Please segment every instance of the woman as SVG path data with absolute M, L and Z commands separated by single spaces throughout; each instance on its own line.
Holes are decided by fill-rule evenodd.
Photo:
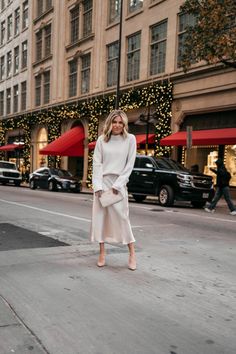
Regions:
M 94 192 L 93 209 L 91 235 L 91 240 L 99 242 L 100 248 L 99 258 L 97 264 L 100 268 L 105 265 L 105 247 L 104 242 L 119 242 L 128 245 L 129 253 L 128 266 L 130 270 L 136 270 L 136 264 L 134 244 L 135 240 L 131 228 L 129 219 L 128 196 L 126 185 L 134 165 L 136 154 L 136 140 L 134 135 L 128 133 L 128 119 L 125 113 L 120 110 L 115 110 L 110 113 L 105 122 L 103 133 L 98 139 L 96 145 L 93 158 L 93 176 L 92 180 Z M 99 200 L 103 192 L 111 188 L 114 194 L 122 193 L 123 199 L 117 203 L 104 208 L 101 204 Z

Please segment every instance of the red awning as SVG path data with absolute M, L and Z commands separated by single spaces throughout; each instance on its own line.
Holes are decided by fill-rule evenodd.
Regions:
M 137 145 L 138 144 L 145 144 L 146 142 L 146 134 L 139 134 L 135 136 L 136 138 Z M 150 144 L 154 144 L 155 142 L 155 134 L 149 134 L 148 139 L 148 143 Z M 89 149 L 91 150 L 95 148 L 96 142 L 97 141 L 93 141 L 88 144 Z
M 137 145 L 138 144 L 145 144 L 146 142 L 146 134 L 140 134 L 135 136 L 136 138 Z M 154 144 L 155 142 L 155 134 L 149 134 L 148 137 L 148 144 Z
M 44 155 L 59 156 L 76 156 L 76 157 L 85 155 L 84 154 L 84 131 L 83 127 L 79 126 L 76 126 L 62 135 L 57 139 L 52 142 L 40 150 L 40 154 Z
M 0 147 L 0 151 L 13 151 L 17 149 L 23 149 L 24 145 L 25 144 L 18 144 L 20 145 L 14 144 L 8 144 Z
M 196 131 L 192 131 L 192 145 L 198 146 L 207 145 L 232 145 L 236 144 L 236 128 L 227 128 L 223 129 L 201 130 Z M 170 135 L 160 140 L 160 145 L 169 146 L 187 146 L 187 135 L 186 130 L 182 132 L 178 132 Z

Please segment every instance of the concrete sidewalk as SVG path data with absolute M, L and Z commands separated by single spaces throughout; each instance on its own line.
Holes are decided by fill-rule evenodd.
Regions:
M 17 316 L 13 308 L 11 308 L 5 299 L 0 295 L 0 350 L 1 354 L 13 353 L 22 354 L 30 353 L 39 354 L 43 354 L 48 353 L 34 334 Z

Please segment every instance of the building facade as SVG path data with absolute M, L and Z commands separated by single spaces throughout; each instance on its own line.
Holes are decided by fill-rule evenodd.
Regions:
M 2 152 L 7 159 L 15 159 L 14 151 L 8 151 L 3 147 L 21 138 L 25 143 L 20 158 L 23 168 L 26 164 L 32 170 L 49 163 L 57 163 L 80 176 L 85 184 L 90 170 L 91 154 L 88 143 L 96 138 L 97 130 L 100 134 L 106 114 L 114 107 L 119 59 L 120 0 L 0 0 L 0 112 Z M 129 119 L 131 132 L 145 137 L 148 127 L 150 133 L 156 135 L 156 139 L 151 140 L 146 153 L 153 154 L 157 143 L 162 136 L 185 129 L 189 125 L 197 130 L 236 127 L 236 71 L 219 65 L 209 66 L 204 63 L 194 64 L 186 75 L 178 64 L 183 49 L 186 26 L 192 19 L 178 11 L 183 1 L 177 0 L 123 0 L 120 64 L 120 77 L 121 100 L 120 107 L 126 109 Z M 185 146 L 172 149 L 173 156 L 179 159 L 187 166 L 198 164 L 201 172 L 210 173 L 209 168 L 219 153 L 223 154 L 227 165 L 232 175 L 231 185 L 236 187 L 236 145 L 219 146 L 216 142 L 215 146 L 197 146 L 187 151 Z M 75 126 L 81 126 L 83 147 L 78 156 L 67 156 L 61 152 L 61 158 L 45 155 L 39 152 L 52 141 Z M 162 125 L 155 121 L 156 126 L 147 120 L 157 112 Z M 143 126 L 136 125 L 141 113 L 147 118 Z M 143 154 L 146 140 L 140 138 L 139 150 Z M 171 102 L 171 122 L 168 108 Z

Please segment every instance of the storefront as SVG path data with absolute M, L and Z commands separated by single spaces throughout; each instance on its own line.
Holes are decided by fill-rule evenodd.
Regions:
M 236 187 L 236 110 L 230 111 L 209 113 L 202 115 L 195 115 L 186 117 L 180 127 L 180 131 L 173 134 L 161 140 L 161 145 L 173 146 L 177 147 L 177 159 L 188 168 L 194 165 L 198 166 L 200 172 L 210 175 L 215 179 L 215 174 L 209 170 L 212 168 L 216 168 L 215 161 L 218 157 L 223 158 L 227 169 L 231 174 L 230 186 Z M 187 128 L 189 125 L 192 129 L 192 147 L 187 149 Z
M 20 134 L 17 135 L 9 136 L 7 140 L 7 144 L 0 147 L 0 152 L 4 152 L 6 160 L 12 162 L 16 164 L 18 170 L 19 170 L 23 175 L 25 171 L 24 166 L 23 154 L 24 142 L 24 135 L 18 135 Z

